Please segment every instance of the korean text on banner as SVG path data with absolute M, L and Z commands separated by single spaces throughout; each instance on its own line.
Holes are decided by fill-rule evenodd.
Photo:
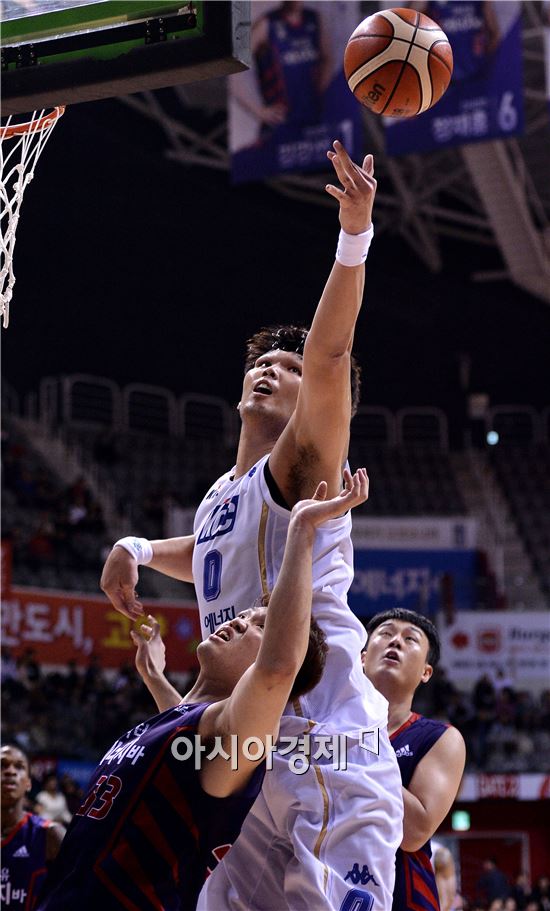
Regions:
M 396 155 L 433 150 L 450 146 L 511 136 L 522 132 L 524 123 L 521 44 L 521 4 L 513 0 L 488 3 L 481 0 L 441 0 L 422 4 L 422 11 L 436 21 L 447 35 L 453 51 L 454 68 L 450 86 L 443 98 L 430 110 L 414 118 L 395 120 L 386 119 L 386 147 L 389 154 Z
M 235 182 L 257 180 L 278 174 L 327 168 L 326 153 L 334 139 L 340 139 L 354 159 L 360 157 L 362 152 L 360 107 L 347 86 L 343 70 L 343 54 L 349 36 L 360 20 L 360 7 L 356 0 L 298 3 L 252 2 L 252 28 L 251 33 L 252 69 L 229 78 L 229 145 L 232 158 L 232 177 Z
M 133 662 L 135 649 L 129 634 L 133 623 L 109 605 L 106 599 L 36 590 L 13 588 L 2 601 L 2 642 L 17 657 L 30 647 L 34 650 L 37 660 L 42 664 L 63 666 L 71 659 L 79 666 L 87 665 L 91 654 L 96 654 L 104 668 L 117 668 L 126 663 Z M 152 614 L 159 622 L 166 645 L 167 666 L 173 672 L 184 672 L 196 666 L 195 649 L 200 640 L 199 615 L 195 604 L 190 602 L 175 605 L 164 602 L 143 602 L 145 614 Z

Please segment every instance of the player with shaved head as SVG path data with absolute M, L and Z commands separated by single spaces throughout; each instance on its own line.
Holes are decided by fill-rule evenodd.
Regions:
M 31 786 L 29 761 L 25 753 L 15 745 L 5 744 L 0 749 L 1 778 L 2 846 L 1 908 L 21 909 L 32 908 L 46 876 L 49 865 L 57 855 L 66 830 L 63 826 L 27 811 L 25 805 Z

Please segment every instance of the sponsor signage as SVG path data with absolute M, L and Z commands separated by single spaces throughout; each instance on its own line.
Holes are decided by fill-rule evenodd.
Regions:
M 457 614 L 452 624 L 447 624 L 440 614 L 438 623 L 441 640 L 443 662 L 450 678 L 458 686 L 469 686 L 486 673 L 492 676 L 501 672 L 514 684 L 536 684 L 546 688 L 550 679 L 550 611 L 492 612 L 472 611 Z
M 355 547 L 354 560 L 354 577 L 349 594 L 349 602 L 352 609 L 360 616 L 370 615 L 389 608 L 400 607 L 434 614 L 443 607 L 465 610 L 471 609 L 474 603 L 476 552 L 467 550 L 381 549 Z
M 477 543 L 477 520 L 465 517 L 439 518 L 406 517 L 398 518 L 360 518 L 353 518 L 353 538 L 354 546 L 364 548 L 410 550 L 475 550 Z
M 16 658 L 31 647 L 35 652 L 36 658 L 41 664 L 62 666 L 73 659 L 79 667 L 86 666 L 92 653 L 97 655 L 103 668 L 117 668 L 134 660 L 135 648 L 129 634 L 133 626 L 132 621 L 114 609 L 105 598 L 68 593 L 14 587 L 2 600 L 2 642 Z M 201 638 L 198 609 L 194 602 L 142 601 L 145 614 L 152 614 L 159 623 L 166 646 L 167 665 L 173 673 L 184 672 L 196 666 L 195 649 Z
M 550 798 L 550 776 L 538 773 L 506 774 L 478 774 L 466 773 L 463 778 L 457 800 L 461 802 L 468 802 L 483 799 L 497 799 L 538 800 Z

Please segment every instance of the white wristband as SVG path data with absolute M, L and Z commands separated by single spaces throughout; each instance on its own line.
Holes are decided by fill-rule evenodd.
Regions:
M 114 546 L 121 546 L 136 559 L 138 565 L 145 565 L 151 562 L 153 558 L 153 549 L 149 540 L 132 536 L 127 536 L 117 541 Z
M 351 235 L 341 230 L 339 236 L 336 255 L 336 261 L 345 266 L 356 266 L 365 262 L 374 233 L 374 227 L 372 223 L 367 231 L 356 235 Z

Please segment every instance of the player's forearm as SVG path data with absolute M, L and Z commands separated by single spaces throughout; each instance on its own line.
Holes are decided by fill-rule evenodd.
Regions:
M 422 847 L 428 839 L 432 836 L 435 829 L 426 809 L 417 797 L 416 797 L 407 789 L 403 788 L 404 815 L 403 824 L 403 839 L 401 845 L 402 850 L 409 852 L 415 851 Z
M 349 267 L 336 262 L 330 274 L 315 314 L 305 345 L 304 358 L 330 360 L 350 354 L 355 326 L 362 302 L 363 297 L 365 273 L 364 265 Z
M 312 591 L 312 558 L 314 535 L 314 529 L 299 519 L 290 523 L 283 560 L 276 584 L 270 599 L 262 643 L 256 662 L 257 669 L 269 673 L 295 675 L 303 662 L 308 647 L 311 613 Z
M 151 694 L 157 706 L 159 712 L 163 712 L 178 705 L 182 700 L 182 696 L 172 685 L 163 674 L 142 675 L 143 681 Z
M 193 582 L 192 563 L 194 540 L 194 536 L 180 537 L 162 540 L 154 540 L 150 542 L 153 549 L 153 558 L 147 565 L 159 572 L 184 582 Z

